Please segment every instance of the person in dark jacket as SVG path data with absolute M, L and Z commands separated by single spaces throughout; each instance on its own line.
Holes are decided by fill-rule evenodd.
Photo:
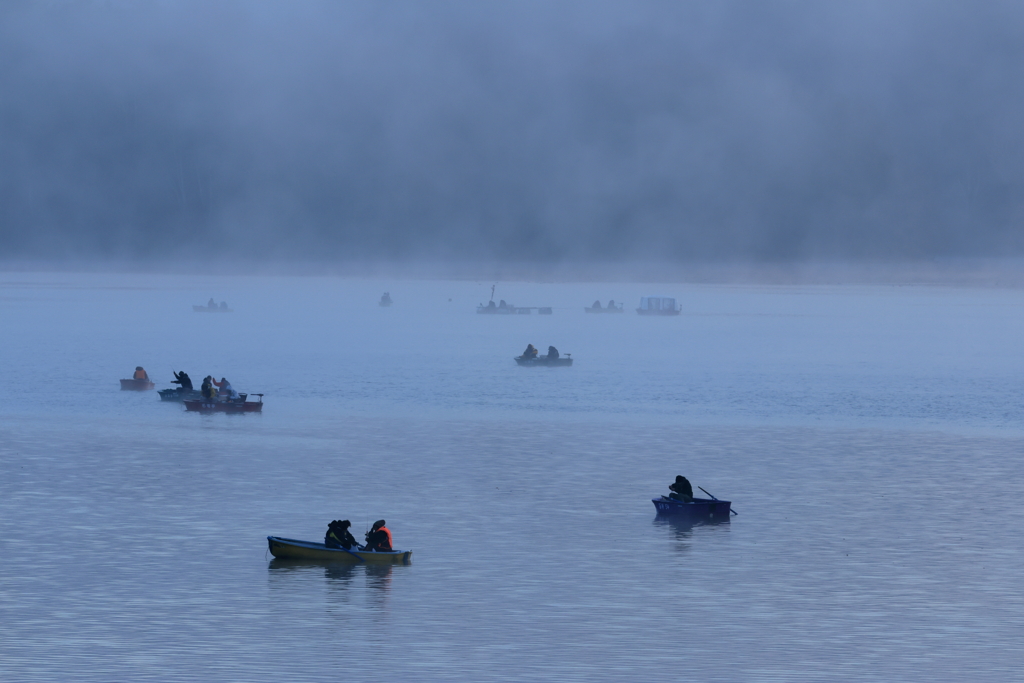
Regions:
M 548 359 L 555 359 L 559 358 L 559 353 L 557 349 L 553 346 L 549 346 L 547 356 Z
M 324 544 L 330 548 L 342 548 L 349 550 L 354 547 L 358 548 L 358 544 L 349 531 L 351 524 L 349 520 L 335 520 L 329 523 L 325 538 Z
M 683 502 L 692 502 L 693 498 L 693 493 L 691 484 L 684 476 L 677 475 L 674 483 L 669 486 L 672 492 L 669 496 L 669 498 Z
M 378 520 L 373 525 L 371 529 L 366 535 L 366 543 L 364 549 L 369 551 L 386 552 L 393 552 L 391 531 L 385 527 L 385 520 Z
M 191 380 L 187 373 L 183 371 L 179 373 L 172 370 L 176 379 L 172 383 L 180 385 L 180 391 L 189 391 L 193 390 L 193 385 Z
M 524 352 L 523 351 L 522 358 L 525 360 L 529 360 L 536 359 L 538 355 L 538 351 L 532 344 L 528 344 L 528 346 Z

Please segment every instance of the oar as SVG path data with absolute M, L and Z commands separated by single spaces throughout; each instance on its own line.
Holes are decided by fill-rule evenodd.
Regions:
M 698 486 L 699 489 L 704 492 L 708 495 L 714 500 L 718 500 L 714 495 L 702 488 L 702 487 Z M 738 512 L 737 512 L 731 508 L 733 507 L 730 504 L 730 512 L 738 516 Z
M 365 562 L 364 558 L 361 557 L 357 554 L 345 548 L 340 546 L 336 548 L 328 546 L 331 549 L 342 550 L 356 558 L 360 562 Z

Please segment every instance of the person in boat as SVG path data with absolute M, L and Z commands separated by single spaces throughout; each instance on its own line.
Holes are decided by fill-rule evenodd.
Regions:
M 149 379 L 148 375 L 145 370 L 141 366 L 137 366 L 135 370 L 133 375 L 133 379 L 138 380 L 144 380 L 148 381 Z
M 228 308 L 228 306 L 225 301 L 222 301 L 220 304 L 220 309 L 223 310 L 227 310 Z
M 212 400 L 216 398 L 217 394 L 217 389 L 213 386 L 213 377 L 208 375 L 204 380 L 201 389 L 201 393 L 204 400 Z
M 614 301 L 615 300 L 609 300 L 607 308 L 612 310 L 616 310 L 616 305 Z
M 187 373 L 183 371 L 179 373 L 172 370 L 176 379 L 171 383 L 180 384 L 179 391 L 193 391 L 193 385 L 191 380 Z
M 354 547 L 359 549 L 357 542 L 349 530 L 351 523 L 349 520 L 335 520 L 329 523 L 325 538 L 324 544 L 330 548 L 342 548 L 349 550 Z
M 548 350 L 547 357 L 550 360 L 558 359 L 560 354 L 557 349 L 553 346 L 549 346 Z
M 498 307 L 497 306 L 493 300 L 492 300 L 488 303 L 486 308 L 491 309 L 495 309 Z
M 532 344 L 528 344 L 528 346 L 524 352 L 523 351 L 522 358 L 525 360 L 532 360 L 537 358 L 539 352 Z
M 505 300 L 500 300 L 500 302 L 498 306 L 498 308 L 503 309 L 510 307 L 506 304 Z
M 601 310 L 601 305 L 600 301 L 595 301 L 592 307 L 595 310 Z
M 223 396 L 229 399 L 235 399 L 239 397 L 238 393 L 233 388 L 226 378 L 222 377 L 220 383 L 213 379 L 212 382 L 217 388 L 217 393 L 219 396 Z
M 214 299 L 211 297 L 208 303 L 207 307 L 210 309 L 214 309 L 218 306 L 217 305 Z
M 373 525 L 370 531 L 366 533 L 366 543 L 363 550 L 381 552 L 393 552 L 391 531 L 385 525 L 385 520 L 378 520 Z
M 693 493 L 691 484 L 685 477 L 679 475 L 675 477 L 675 482 L 669 486 L 671 492 L 669 498 L 682 502 L 692 502 L 693 498 Z

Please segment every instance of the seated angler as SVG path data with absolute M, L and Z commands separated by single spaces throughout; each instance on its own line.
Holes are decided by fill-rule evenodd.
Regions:
M 183 371 L 179 373 L 172 370 L 176 379 L 171 382 L 174 384 L 180 384 L 179 391 L 189 391 L 193 390 L 193 385 L 191 380 L 187 373 Z
M 217 396 L 217 390 L 213 384 L 213 378 L 208 375 L 204 380 L 201 389 L 202 398 L 205 400 L 214 400 Z
M 557 349 L 553 346 L 549 346 L 547 356 L 547 358 L 551 360 L 558 359 L 560 354 Z
M 358 544 L 349 531 L 351 524 L 349 520 L 335 520 L 329 523 L 325 538 L 324 544 L 330 548 L 342 548 L 348 550 L 352 549 L 353 547 L 358 548 Z
M 240 396 L 233 388 L 226 378 L 222 377 L 220 383 L 213 379 L 213 384 L 218 387 L 218 395 L 223 396 L 229 399 L 236 399 Z
M 133 375 L 133 379 L 140 380 L 149 380 L 148 374 L 146 372 L 141 366 L 137 366 Z
M 539 352 L 532 344 L 528 344 L 528 346 L 524 352 L 523 351 L 522 358 L 525 360 L 532 360 L 537 358 Z
M 378 520 L 373 525 L 370 531 L 366 533 L 366 544 L 364 549 L 368 551 L 389 552 L 393 552 L 391 531 L 385 527 L 385 520 Z
M 672 492 L 668 497 L 681 502 L 692 502 L 693 498 L 693 492 L 690 482 L 681 475 L 677 475 L 674 483 L 669 486 Z
M 601 310 L 601 304 L 599 300 L 596 300 L 593 305 L 592 308 L 595 310 Z

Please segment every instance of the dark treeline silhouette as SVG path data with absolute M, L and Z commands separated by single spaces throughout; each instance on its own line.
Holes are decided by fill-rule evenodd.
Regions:
M 256 260 L 508 259 L 517 261 L 862 259 L 1024 254 L 1024 136 L 1021 131 L 1024 6 L 1010 2 L 613 2 L 413 2 L 108 1 L 7 0 L 0 9 L 0 259 L 96 257 L 132 260 L 174 259 L 203 252 Z

